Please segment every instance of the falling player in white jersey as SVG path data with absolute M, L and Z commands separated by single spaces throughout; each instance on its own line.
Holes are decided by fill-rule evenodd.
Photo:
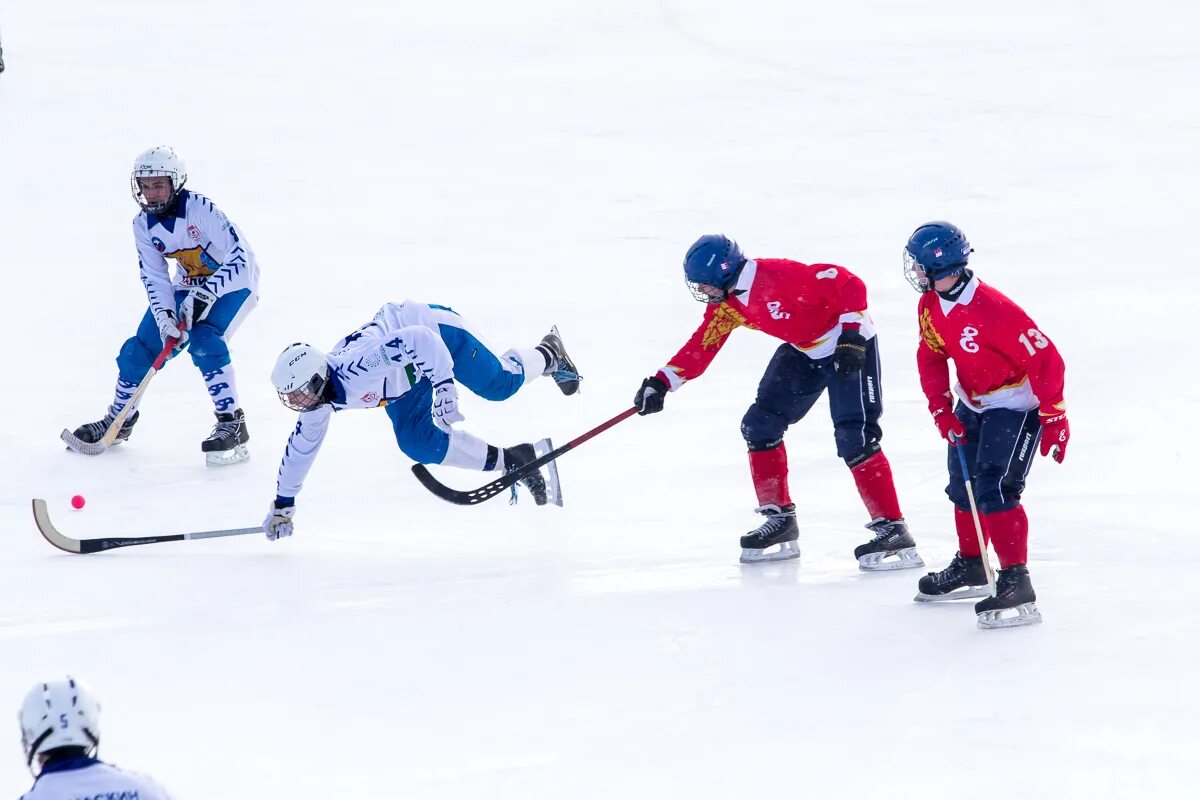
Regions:
M 132 194 L 142 209 L 132 222 L 142 281 L 150 304 L 135 334 L 123 344 L 117 356 L 118 376 L 113 401 L 102 420 L 80 426 L 73 435 L 85 444 L 99 442 L 133 394 L 170 338 L 181 339 L 170 358 L 187 348 L 194 365 L 201 371 L 214 407 L 217 423 L 201 447 L 209 465 L 233 464 L 246 459 L 248 435 L 227 342 L 243 319 L 256 306 L 259 268 L 250 245 L 232 223 L 207 197 L 184 189 L 188 174 L 182 161 L 171 148 L 159 146 L 138 155 L 131 176 Z M 135 409 L 124 421 L 115 442 L 127 440 L 140 414 Z M 167 259 L 176 261 L 173 279 Z
M 27 694 L 19 713 L 23 747 L 27 765 L 35 777 L 35 784 L 20 800 L 79 800 L 97 798 L 136 798 L 140 800 L 171 800 L 171 795 L 151 778 L 137 773 L 129 772 L 99 760 L 96 755 L 100 739 L 99 716 L 100 706 L 86 686 L 80 681 L 68 677 L 64 680 L 36 684 Z
M 291 535 L 297 495 L 325 437 L 333 411 L 385 407 L 399 448 L 417 462 L 486 471 L 513 471 L 537 458 L 532 443 L 500 449 L 452 425 L 465 419 L 458 409 L 458 385 L 487 400 L 502 401 L 512 396 L 523 386 L 540 375 L 552 376 L 564 395 L 575 394 L 582 378 L 564 349 L 556 327 L 534 348 L 509 350 L 501 356 L 493 352 L 461 316 L 448 307 L 408 301 L 383 305 L 372 320 L 341 340 L 328 355 L 307 344 L 291 344 L 278 358 L 271 379 L 284 405 L 301 413 L 285 449 L 277 480 L 277 495 L 263 526 L 269 540 Z M 540 506 L 548 502 L 546 482 L 540 471 L 520 480 Z

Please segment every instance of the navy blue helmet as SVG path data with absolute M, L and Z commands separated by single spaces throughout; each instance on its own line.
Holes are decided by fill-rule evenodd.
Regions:
M 721 303 L 735 283 L 746 259 L 736 242 L 723 235 L 703 235 L 688 249 L 684 262 L 685 280 L 695 298 L 707 303 Z M 701 284 L 720 290 L 716 294 L 700 290 Z
M 904 271 L 906 279 L 919 292 L 931 291 L 934 282 L 943 278 L 960 274 L 966 267 L 972 249 L 962 230 L 947 221 L 933 221 L 918 227 L 909 238 L 904 251 Z

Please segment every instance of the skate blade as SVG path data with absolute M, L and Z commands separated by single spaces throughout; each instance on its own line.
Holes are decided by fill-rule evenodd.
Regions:
M 238 444 L 232 450 L 222 451 L 205 452 L 207 466 L 214 467 L 227 466 L 246 461 L 249 457 L 248 448 L 246 444 Z
M 781 561 L 800 558 L 800 552 L 797 540 L 781 543 L 778 550 L 774 551 L 769 548 L 760 549 L 742 548 L 740 563 L 747 564 Z
M 993 629 L 1017 627 L 1042 623 L 1043 619 L 1034 602 L 1030 602 L 1019 605 L 1012 609 L 998 609 L 981 612 L 977 614 L 977 624 L 979 629 Z M 1015 611 L 1017 615 L 1007 617 L 1003 616 L 1004 611 Z
M 68 430 L 64 429 L 60 435 L 60 437 L 71 451 L 82 454 L 93 456 L 98 455 L 110 449 L 101 442 L 91 443 L 85 442 L 81 440 Z
M 547 493 L 547 502 L 561 507 L 563 505 L 559 475 L 557 469 L 556 460 L 551 460 L 546 466 L 546 474 L 545 478 Z M 537 457 L 544 456 L 554 448 L 550 438 L 546 438 L 533 444 Z
M 889 571 L 925 567 L 924 563 L 914 547 L 899 550 L 870 553 L 865 555 L 858 559 L 860 570 L 869 572 L 882 571 Z
M 957 600 L 981 598 L 991 595 L 986 585 L 984 586 L 966 588 L 942 595 L 930 595 L 920 592 L 914 597 L 914 602 L 929 603 L 949 602 Z

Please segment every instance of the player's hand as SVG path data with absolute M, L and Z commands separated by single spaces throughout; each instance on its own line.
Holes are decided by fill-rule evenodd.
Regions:
M 668 390 L 668 385 L 656 375 L 644 379 L 634 398 L 634 403 L 639 415 L 644 415 L 656 413 L 662 411 L 664 407 L 665 397 Z
M 187 295 L 180 304 L 179 309 L 180 317 L 185 329 L 190 330 L 194 328 L 195 324 L 203 320 L 208 314 L 216 300 L 216 296 L 202 287 L 193 287 L 188 290 Z
M 272 505 L 271 510 L 263 524 L 263 529 L 268 540 L 274 541 L 280 538 L 291 536 L 293 532 L 293 519 L 295 511 L 294 505 L 279 507 L 276 500 Z
M 434 386 L 434 394 L 431 412 L 434 423 L 442 430 L 449 434 L 454 423 L 464 421 L 464 417 L 457 409 L 458 395 L 456 384 L 452 379 L 447 379 Z
M 836 372 L 843 374 L 855 373 L 861 370 L 865 364 L 866 340 L 859 331 L 857 326 L 852 327 L 844 327 L 839 337 L 833 357 L 833 365 Z
M 1040 452 L 1042 456 L 1050 455 L 1056 462 L 1062 463 L 1065 457 L 1065 452 L 1070 436 L 1068 421 L 1065 412 L 1051 416 L 1041 416 L 1040 421 L 1042 429 L 1042 436 L 1040 444 Z
M 932 413 L 933 420 L 943 438 L 952 445 L 956 446 L 962 442 L 965 437 L 965 430 L 961 422 L 954 413 L 951 407 L 947 406 Z
M 154 313 L 154 319 L 164 345 L 165 346 L 167 340 L 173 338 L 178 340 L 176 347 L 181 347 L 187 339 L 187 332 L 181 330 L 179 323 L 172 311 L 168 310 L 162 310 Z

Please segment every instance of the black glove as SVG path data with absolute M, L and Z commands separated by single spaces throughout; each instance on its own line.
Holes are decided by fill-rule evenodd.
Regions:
M 644 380 L 634 398 L 634 403 L 639 415 L 645 415 L 655 413 L 663 410 L 665 397 L 669 387 L 656 374 Z
M 843 374 L 859 372 L 865 364 L 866 340 L 856 328 L 845 328 L 839 337 L 833 357 L 834 370 Z

